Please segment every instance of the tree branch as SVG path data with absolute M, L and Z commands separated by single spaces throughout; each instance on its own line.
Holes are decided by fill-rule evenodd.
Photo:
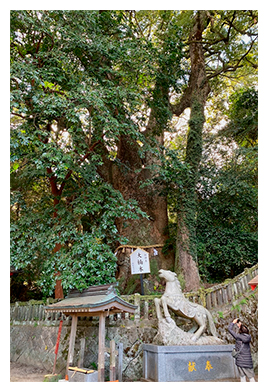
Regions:
M 99 140 L 95 142 L 95 144 L 94 142 L 92 146 L 90 146 L 89 151 L 79 160 L 79 164 L 80 164 L 86 160 L 90 154 L 99 143 L 100 145 L 101 141 Z
M 37 44 L 35 53 L 38 53 L 40 48 L 41 43 L 44 36 L 44 34 L 42 31 L 41 36 Z
M 68 179 L 70 178 L 74 170 L 70 169 L 69 170 L 61 184 L 60 189 L 58 191 L 59 193 L 57 194 L 61 195 L 64 188 Z M 100 142 L 101 141 L 97 141 L 90 147 L 88 152 L 79 160 L 78 164 L 80 164 L 85 161 L 90 154 L 94 149 Z
M 249 48 L 242 57 L 239 58 L 235 65 L 228 64 L 224 65 L 221 69 L 207 76 L 208 79 L 211 79 L 223 73 L 228 72 L 235 71 L 239 68 L 244 66 L 242 65 L 241 64 L 242 60 L 245 59 L 251 50 L 254 44 L 257 37 L 251 42 L 251 44 Z
M 25 117 L 17 113 L 11 112 L 11 115 L 17 116 L 25 120 L 28 118 L 26 117 Z
M 59 191 L 57 185 L 57 178 L 53 173 L 52 169 L 50 168 L 48 168 L 46 169 L 48 174 L 49 174 L 49 179 L 51 187 L 51 189 L 53 196 L 59 196 Z
M 179 117 L 184 111 L 186 108 L 190 107 L 191 101 L 192 91 L 192 87 L 190 83 L 189 83 L 188 87 L 187 87 L 182 96 L 180 99 L 179 103 L 175 104 L 170 104 L 171 110 L 173 114 Z

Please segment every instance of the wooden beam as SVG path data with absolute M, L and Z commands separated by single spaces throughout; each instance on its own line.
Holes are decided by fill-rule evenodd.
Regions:
M 72 316 L 72 320 L 70 337 L 68 354 L 66 370 L 66 375 L 68 375 L 68 369 L 71 364 L 73 364 L 74 354 L 74 349 L 75 341 L 77 326 L 77 321 L 78 317 L 77 316 L 73 314 Z
M 104 363 L 105 343 L 105 316 L 103 312 L 99 317 L 99 342 L 98 361 L 98 382 L 104 382 Z
M 70 316 L 76 315 L 78 317 L 98 317 L 102 314 L 106 314 L 105 315 L 106 318 L 108 315 L 124 313 L 124 311 L 116 309 L 101 311 L 93 312 L 87 311 L 83 312 L 79 311 L 73 312 L 75 311 L 71 311 L 56 309 L 58 310 L 53 310 L 52 314 L 53 313 L 57 313 L 60 312 L 67 316 L 67 317 Z M 132 313 L 134 313 L 133 311 Z
M 122 303 L 115 300 L 107 304 L 104 304 L 92 307 L 93 306 L 88 306 L 83 307 L 79 306 L 72 306 L 68 305 L 66 306 L 60 302 L 57 304 L 53 304 L 46 308 L 46 311 L 51 312 L 61 312 L 66 315 L 70 315 L 75 314 L 83 317 L 86 316 L 98 316 L 101 312 L 118 313 L 126 312 L 131 313 L 136 313 L 135 306 L 124 301 Z

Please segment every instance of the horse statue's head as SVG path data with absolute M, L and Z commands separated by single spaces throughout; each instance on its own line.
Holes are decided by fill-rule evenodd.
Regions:
M 171 282 L 171 281 L 175 281 L 177 278 L 177 274 L 171 271 L 167 270 L 160 269 L 159 272 L 159 277 Z
M 174 289 L 174 296 L 176 293 L 176 295 L 180 294 L 180 296 L 182 292 L 181 288 L 180 283 L 177 277 L 177 274 L 171 271 L 167 270 L 160 269 L 158 275 L 159 273 L 159 277 L 165 279 L 166 283 L 167 283 L 167 287 L 173 291 Z M 168 285 L 169 282 L 174 282 L 172 285 L 172 289 L 170 285 Z

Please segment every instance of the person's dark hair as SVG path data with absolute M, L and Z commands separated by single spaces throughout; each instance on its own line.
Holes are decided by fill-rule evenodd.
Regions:
M 249 334 L 249 330 L 248 329 L 245 325 L 241 325 L 239 329 L 239 333 L 244 333 Z

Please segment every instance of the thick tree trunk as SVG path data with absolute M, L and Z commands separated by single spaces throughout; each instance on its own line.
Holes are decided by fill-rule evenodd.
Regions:
M 113 186 L 120 191 L 125 199 L 133 199 L 137 201 L 139 206 L 149 217 L 149 219 L 143 218 L 130 221 L 118 220 L 117 224 L 120 234 L 127 238 L 130 244 L 136 246 L 140 246 L 163 245 L 168 238 L 167 229 L 168 223 L 167 206 L 167 202 L 166 198 L 160 195 L 161 189 L 154 185 L 141 186 L 144 182 L 153 177 L 154 173 L 146 167 L 152 159 L 149 152 L 142 163 L 138 153 L 138 147 L 135 148 L 134 142 L 125 136 L 121 138 L 118 150 L 118 158 L 123 166 L 121 167 L 113 167 Z M 162 253 L 162 247 L 157 248 L 158 254 L 154 256 L 154 261 L 156 269 L 172 269 L 174 266 L 174 254 L 171 252 L 166 255 Z M 118 279 L 123 277 L 126 284 L 130 274 L 130 268 L 129 257 L 130 249 L 120 255 L 118 275 Z M 129 170 L 125 171 L 122 168 L 128 166 Z
M 198 269 L 195 258 L 193 255 L 193 249 L 190 250 L 191 245 L 192 247 L 189 230 L 186 224 L 186 219 L 183 213 L 178 213 L 178 224 L 176 244 L 176 265 L 175 270 L 179 277 L 183 280 L 185 285 L 184 289 L 188 292 L 198 290 L 200 286 L 200 282 Z
M 186 107 L 190 107 L 191 111 L 186 151 L 186 157 L 185 162 L 190 165 L 191 171 L 184 185 L 184 192 L 181 204 L 181 209 L 178 213 L 178 223 L 176 247 L 176 256 L 175 267 L 176 271 L 182 274 L 185 281 L 185 291 L 197 290 L 200 286 L 200 281 L 197 263 L 196 245 L 195 224 L 196 206 L 195 199 L 195 190 L 198 177 L 198 172 L 202 154 L 202 133 L 205 120 L 204 113 L 204 108 L 210 89 L 206 75 L 205 64 L 202 41 L 202 34 L 205 27 L 205 15 L 203 11 L 198 11 L 190 39 L 190 45 L 191 73 L 188 86 L 181 100 L 181 103 L 173 107 L 173 113 L 179 116 Z
M 125 200 L 132 199 L 137 201 L 140 208 L 148 215 L 149 219 L 143 218 L 126 221 L 122 219 L 118 219 L 116 223 L 119 233 L 128 239 L 130 244 L 134 246 L 142 246 L 163 245 L 168 238 L 168 234 L 167 229 L 168 225 L 167 204 L 166 197 L 160 195 L 162 188 L 158 185 L 154 184 L 142 186 L 145 182 L 153 178 L 155 173 L 151 166 L 158 163 L 152 153 L 148 149 L 145 157 L 141 160 L 139 152 L 140 147 L 137 142 L 127 135 L 122 135 L 118 144 L 117 157 L 117 163 L 107 160 L 105 150 L 103 154 L 104 163 L 99 170 L 100 175 L 116 189 L 120 191 Z M 117 278 L 123 282 L 120 289 L 124 289 L 131 274 L 129 256 L 132 249 L 126 248 L 123 252 L 122 248 L 118 254 L 118 271 Z M 162 247 L 157 247 L 158 255 L 154 254 L 153 258 L 154 270 L 174 268 L 174 254 L 172 251 L 167 254 L 162 253 Z M 153 132 L 152 114 L 147 129 L 147 135 Z M 163 145 L 163 135 L 156 136 L 158 146 Z M 153 256 L 153 248 L 150 255 Z

